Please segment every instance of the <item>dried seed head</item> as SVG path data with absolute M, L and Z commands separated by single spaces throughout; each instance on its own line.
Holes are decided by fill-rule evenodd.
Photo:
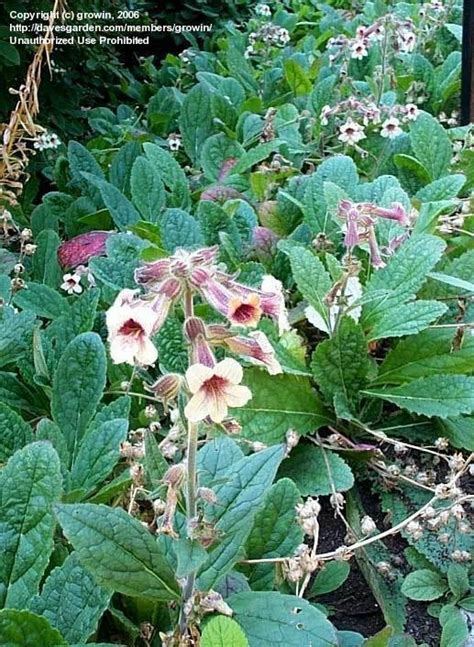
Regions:
M 374 521 L 370 516 L 366 515 L 362 518 L 361 523 L 361 531 L 363 535 L 368 535 L 372 533 L 376 530 L 376 525 Z
M 288 451 L 297 446 L 298 442 L 299 442 L 300 436 L 297 432 L 291 429 L 289 429 L 286 434 L 286 446 Z
M 345 499 L 342 493 L 338 492 L 336 492 L 331 495 L 329 499 L 330 505 L 335 509 L 341 508 L 343 507 L 345 503 Z
M 179 463 L 170 467 L 165 474 L 162 479 L 165 484 L 175 489 L 179 489 L 182 485 L 184 481 L 186 474 L 186 468 L 183 463 Z
M 147 405 L 144 411 L 145 417 L 150 419 L 155 417 L 157 414 L 157 410 L 155 406 L 153 405 Z
M 202 499 L 207 503 L 211 504 L 215 504 L 217 501 L 217 497 L 215 493 L 212 489 L 205 487 L 200 487 L 197 491 L 197 496 Z
M 200 599 L 200 605 L 201 609 L 205 612 L 217 612 L 223 615 L 229 616 L 233 616 L 233 612 L 229 605 L 223 599 L 222 595 L 211 589 L 205 596 Z
M 161 516 L 165 511 L 166 507 L 166 502 L 159 498 L 153 501 L 153 510 L 155 515 L 157 516 Z
M 448 449 L 449 445 L 449 441 L 448 438 L 442 437 L 438 437 L 434 443 L 435 447 L 439 450 L 444 450 Z

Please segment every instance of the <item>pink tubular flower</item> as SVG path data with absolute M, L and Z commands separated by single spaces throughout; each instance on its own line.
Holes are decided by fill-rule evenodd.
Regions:
M 382 129 L 380 133 L 382 137 L 392 139 L 404 133 L 400 127 L 400 121 L 395 117 L 390 117 L 382 123 Z
M 372 210 L 372 214 L 380 217 L 396 221 L 403 226 L 409 224 L 409 219 L 405 209 L 402 204 L 398 202 L 393 202 L 391 208 L 374 207 Z
M 209 273 L 202 271 L 198 272 L 196 271 L 193 276 L 199 290 L 206 301 L 221 314 L 229 320 L 234 325 L 255 327 L 258 323 L 262 314 L 259 295 L 250 291 L 244 295 L 229 288 Z
M 75 267 L 79 265 L 86 264 L 92 257 L 104 255 L 106 250 L 106 242 L 112 232 L 106 231 L 91 231 L 77 236 L 69 240 L 64 242 L 59 246 L 57 254 L 59 263 L 63 267 Z
M 108 339 L 110 343 L 110 352 L 113 362 L 117 364 L 121 363 L 151 365 L 157 361 L 157 351 L 151 339 L 151 335 L 161 327 L 168 313 L 171 302 L 166 295 L 159 295 L 151 304 L 138 299 L 134 290 L 122 290 L 111 307 L 106 314 L 106 322 L 108 330 Z
M 186 289 L 199 292 L 200 296 L 231 323 L 238 326 L 256 327 L 263 313 L 278 321 L 280 330 L 289 329 L 281 283 L 272 277 L 265 277 L 260 290 L 248 287 L 236 281 L 233 276 L 218 270 L 217 261 L 218 247 L 210 247 L 191 252 L 179 249 L 170 257 L 147 264 L 135 271 L 136 282 L 146 284 L 153 293 L 165 292 L 167 296 L 174 299 Z
M 351 48 L 351 58 L 360 60 L 369 54 L 366 45 L 368 44 L 363 40 L 356 40 Z
M 231 352 L 248 358 L 251 363 L 264 366 L 270 375 L 273 375 L 282 373 L 282 368 L 275 356 L 275 352 L 270 342 L 265 334 L 260 331 L 253 331 L 248 337 L 240 336 L 230 336 L 225 339 L 224 343 Z
M 201 364 L 193 364 L 186 372 L 186 380 L 192 396 L 185 408 L 185 416 L 192 422 L 199 422 L 209 416 L 213 422 L 221 423 L 227 415 L 229 407 L 242 407 L 253 397 L 249 388 L 245 386 L 240 385 L 243 375 L 242 367 L 234 359 L 226 358 L 212 368 Z
M 350 116 L 345 123 L 341 125 L 339 129 L 340 133 L 338 137 L 339 140 L 350 145 L 356 144 L 361 140 L 366 138 L 363 126 L 357 124 Z

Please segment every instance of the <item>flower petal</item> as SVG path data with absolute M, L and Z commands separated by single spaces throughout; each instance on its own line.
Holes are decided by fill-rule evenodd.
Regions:
M 192 393 L 196 393 L 200 389 L 204 382 L 212 377 L 214 373 L 213 369 L 200 363 L 197 363 L 192 365 L 187 369 L 186 374 L 186 379 L 189 389 Z
M 113 363 L 118 364 L 127 363 L 133 366 L 135 363 L 135 356 L 137 348 L 137 343 L 135 339 L 132 339 L 122 335 L 117 336 L 111 340 L 110 347 L 110 353 Z
M 213 373 L 227 380 L 232 384 L 236 384 L 240 383 L 243 377 L 243 370 L 240 364 L 235 360 L 231 358 L 227 358 L 217 363 L 217 364 L 214 368 Z
M 153 365 L 157 360 L 158 356 L 158 352 L 155 346 L 149 337 L 144 336 L 139 342 L 135 358 L 137 362 L 143 365 Z
M 245 405 L 252 397 L 252 393 L 248 387 L 240 385 L 232 385 L 227 387 L 225 391 L 225 401 L 229 407 L 241 407 Z
M 192 422 L 197 422 L 206 418 L 209 412 L 209 399 L 204 389 L 200 389 L 190 399 L 185 407 L 184 412 L 187 419 Z

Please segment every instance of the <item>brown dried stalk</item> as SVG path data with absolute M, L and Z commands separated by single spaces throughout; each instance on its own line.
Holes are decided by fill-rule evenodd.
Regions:
M 23 188 L 24 180 L 28 178 L 25 170 L 28 163 L 28 155 L 30 151 L 30 144 L 44 129 L 35 123 L 35 118 L 39 112 L 38 92 L 41 81 L 42 66 L 45 57 L 50 71 L 50 57 L 54 44 L 54 32 L 53 28 L 56 16 L 62 15 L 65 7 L 65 0 L 55 0 L 50 16 L 48 27 L 42 40 L 27 71 L 25 82 L 16 90 L 9 91 L 18 95 L 18 101 L 10 116 L 8 124 L 0 124 L 0 132 L 2 136 L 0 167 L 0 213 L 5 209 L 5 203 L 12 205 L 17 204 L 17 199 Z

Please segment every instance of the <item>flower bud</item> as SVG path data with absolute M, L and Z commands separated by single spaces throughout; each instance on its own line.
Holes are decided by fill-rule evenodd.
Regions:
M 174 373 L 169 373 L 160 377 L 156 382 L 151 385 L 145 385 L 145 388 L 149 391 L 155 394 L 156 398 L 166 403 L 177 398 L 183 383 L 183 378 L 181 375 Z

